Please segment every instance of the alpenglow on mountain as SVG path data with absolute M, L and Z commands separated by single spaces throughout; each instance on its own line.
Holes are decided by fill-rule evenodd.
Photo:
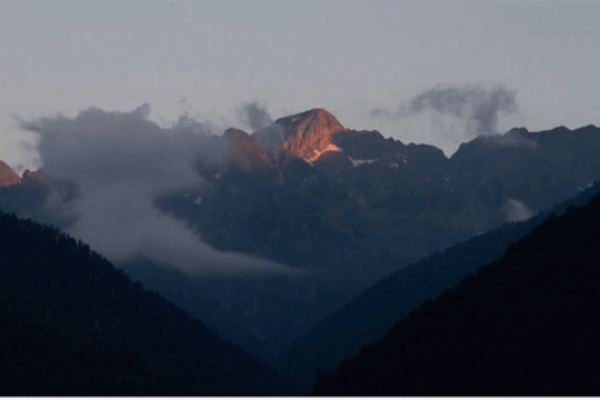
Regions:
M 400 141 L 384 137 L 379 131 L 358 131 L 345 128 L 331 113 L 319 108 L 278 119 L 270 125 L 251 134 L 238 129 L 229 129 L 219 140 L 225 141 L 226 155 L 219 163 L 198 163 L 198 170 L 204 178 L 215 184 L 201 195 L 204 203 L 201 207 L 193 207 L 190 212 L 197 215 L 210 210 L 210 196 L 225 196 L 234 203 L 243 199 L 252 211 L 257 211 L 255 201 L 265 204 L 291 192 L 298 201 L 311 203 L 320 220 L 332 229 L 363 245 L 408 261 L 413 261 L 505 223 L 527 219 L 538 212 L 549 208 L 588 187 L 600 176 L 600 137 L 598 128 L 589 126 L 571 131 L 563 127 L 543 132 L 529 132 L 523 128 L 512 130 L 503 135 L 478 137 L 463 145 L 448 159 L 440 149 L 429 145 L 405 144 Z M 221 242 L 218 236 L 238 234 L 220 226 L 221 234 L 211 230 L 208 224 L 198 227 L 211 244 L 225 248 L 233 245 Z M 245 190 L 266 189 L 271 184 L 276 198 L 257 200 L 264 195 L 256 194 L 246 197 Z M 269 238 L 273 232 L 262 232 L 258 237 Z M 257 249 L 245 248 L 239 250 L 262 253 Z M 278 259 L 286 264 L 291 260 Z M 301 262 L 290 262 L 297 267 Z
M 270 125 L 251 134 L 232 128 L 227 130 L 224 135 L 229 144 L 229 157 L 225 161 L 241 169 L 249 170 L 257 169 L 258 165 L 244 162 L 244 160 L 262 160 L 264 164 L 260 167 L 270 166 L 274 168 L 281 166 L 291 159 L 298 159 L 320 169 L 329 169 L 337 163 L 341 167 L 353 167 L 382 161 L 382 157 L 397 167 L 393 160 L 406 164 L 414 149 L 433 153 L 438 157 L 444 158 L 442 151 L 432 146 L 423 145 L 419 146 L 412 145 L 406 146 L 399 142 L 385 138 L 377 131 L 358 131 L 345 128 L 334 115 L 323 109 L 318 108 L 278 119 Z

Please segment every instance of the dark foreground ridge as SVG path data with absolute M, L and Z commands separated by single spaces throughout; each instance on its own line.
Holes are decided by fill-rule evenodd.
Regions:
M 324 371 L 333 371 L 346 359 L 356 356 L 363 347 L 384 337 L 391 328 L 414 309 L 426 301 L 435 299 L 466 276 L 475 272 L 482 266 L 498 260 L 504 255 L 509 246 L 528 234 L 552 214 L 561 215 L 570 207 L 585 205 L 594 197 L 600 193 L 600 184 L 597 183 L 576 196 L 546 212 L 541 213 L 525 221 L 510 223 L 498 229 L 487 232 L 428 257 L 396 272 L 379 281 L 345 306 L 326 318 L 310 331 L 295 341 L 286 354 L 274 363 L 277 368 L 306 387 L 313 387 L 316 373 L 320 367 Z
M 316 395 L 449 395 L 457 396 L 486 395 L 534 395 L 538 396 L 597 395 L 600 391 L 600 331 L 598 324 L 600 309 L 600 196 L 596 196 L 587 206 L 567 210 L 561 217 L 552 216 L 525 237 L 510 247 L 502 259 L 484 267 L 475 274 L 464 279 L 436 300 L 425 303 L 400 322 L 380 341 L 363 349 L 358 356 L 345 362 L 334 374 L 321 374 L 314 388 Z
M 218 336 L 156 293 L 147 291 L 86 246 L 51 227 L 20 219 L 0 212 L 0 372 L 0 394 L 5 395 L 52 396 L 63 395 L 76 396 L 125 395 L 162 396 L 193 395 L 291 395 L 297 390 L 293 384 L 256 359 L 222 340 Z

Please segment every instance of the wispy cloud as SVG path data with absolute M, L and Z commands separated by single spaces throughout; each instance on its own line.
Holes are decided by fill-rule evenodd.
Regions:
M 507 88 L 502 85 L 498 85 L 488 88 L 478 85 L 467 85 L 463 86 L 438 84 L 434 88 L 426 90 L 418 94 L 408 101 L 401 103 L 396 110 L 389 110 L 382 108 L 373 109 L 369 114 L 373 117 L 382 117 L 395 119 L 414 116 L 429 111 L 439 115 L 449 115 L 463 120 L 465 124 L 465 133 L 471 138 L 478 135 L 490 135 L 497 134 L 498 120 L 502 112 L 506 115 L 518 113 L 519 109 L 516 99 L 516 91 Z
M 249 103 L 244 103 L 236 109 L 238 119 L 245 127 L 249 128 L 253 131 L 257 131 L 266 127 L 272 123 L 273 121 L 265 106 L 260 106 L 257 101 Z
M 147 104 L 129 112 L 109 112 L 94 108 L 83 111 L 72 120 L 61 115 L 32 121 L 20 121 L 22 128 L 39 133 L 38 149 L 45 173 L 52 177 L 79 183 L 81 196 L 74 200 L 71 210 L 78 218 L 68 232 L 82 239 L 115 262 L 127 260 L 142 254 L 158 261 L 174 264 L 190 274 L 295 273 L 293 269 L 279 264 L 242 254 L 219 252 L 200 241 L 196 234 L 182 222 L 160 213 L 153 205 L 153 197 L 158 193 L 186 187 L 198 187 L 202 182 L 194 167 L 199 160 L 218 162 L 227 150 L 223 140 L 214 136 L 210 122 L 198 122 L 186 116 L 181 117 L 171 128 L 162 128 L 147 119 L 150 110 Z

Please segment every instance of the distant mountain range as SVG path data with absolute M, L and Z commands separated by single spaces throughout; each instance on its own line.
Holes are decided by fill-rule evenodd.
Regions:
M 591 125 L 571 131 L 563 127 L 541 132 L 529 132 L 522 127 L 497 136 L 481 136 L 463 144 L 449 159 L 435 146 L 402 143 L 374 131 L 357 131 L 345 128 L 332 114 L 320 108 L 279 119 L 252 134 L 232 128 L 210 139 L 227 150 L 223 159 L 198 159 L 199 188 L 183 188 L 154 198 L 156 207 L 191 226 L 203 240 L 218 249 L 257 255 L 306 271 L 302 277 L 270 277 L 253 281 L 223 278 L 217 283 L 208 280 L 187 278 L 169 266 L 153 265 L 143 257 L 123 267 L 131 274 L 203 320 L 220 335 L 268 361 L 279 359 L 284 370 L 285 354 L 292 342 L 382 278 L 426 257 L 511 222 L 524 221 L 587 189 L 600 177 L 600 129 Z M 0 189 L 0 209 L 66 228 L 73 221 L 45 206 L 49 191 L 58 188 L 53 207 L 77 197 L 77 182 L 59 183 L 48 176 L 48 185 L 11 184 Z M 311 379 L 315 366 L 311 360 L 303 369 L 304 379 Z M 393 323 L 398 313 L 382 326 Z M 419 275 L 427 282 L 426 271 Z
M 600 195 L 596 195 L 589 204 L 579 208 L 570 208 L 561 216 L 551 216 L 526 236 L 510 247 L 499 261 L 487 264 L 432 301 L 425 302 L 396 324 L 382 339 L 363 348 L 358 355 L 346 361 L 333 373 L 320 372 L 313 393 L 318 395 L 353 396 L 413 396 L 417 395 L 436 396 L 550 396 L 597 395 L 600 391 L 600 332 L 597 325 L 600 314 L 600 245 Z
M 216 166 L 212 163 L 200 163 L 197 170 L 213 185 L 200 193 L 180 193 L 162 198 L 158 203 L 162 209 L 184 219 L 196 228 L 205 240 L 218 248 L 255 253 L 298 267 L 334 268 L 331 260 L 322 260 L 318 255 L 329 242 L 347 242 L 351 248 L 364 249 L 359 258 L 371 252 L 389 255 L 398 262 L 415 261 L 429 254 L 508 222 L 523 220 L 576 194 L 600 178 L 600 129 L 590 126 L 571 131 L 565 128 L 535 133 L 522 129 L 514 129 L 501 136 L 482 136 L 462 145 L 449 159 L 434 146 L 409 144 L 385 138 L 377 131 L 355 131 L 344 128 L 333 115 L 321 108 L 279 119 L 269 126 L 251 134 L 235 129 L 229 129 L 222 138 L 229 150 L 228 155 Z M 368 266 L 366 275 L 380 277 L 392 270 Z M 297 257 L 293 248 L 302 248 L 303 257 Z M 292 215 L 280 215 L 272 210 L 283 210 Z M 194 202 L 199 197 L 203 198 L 200 206 Z M 320 236 L 316 230 L 329 233 Z
M 276 353 L 255 353 L 270 360 L 280 357 L 294 339 L 379 279 L 427 256 L 507 223 L 525 220 L 585 190 L 600 176 L 600 129 L 590 125 L 573 131 L 561 128 L 540 132 L 529 132 L 521 127 L 499 136 L 482 136 L 464 144 L 449 158 L 433 146 L 408 144 L 385 138 L 377 131 L 356 131 L 344 128 L 327 110 L 315 109 L 277 120 L 271 125 L 251 134 L 232 129 L 218 139 L 229 149 L 228 156 L 218 162 L 199 162 L 198 171 L 208 184 L 203 189 L 191 190 L 186 189 L 157 198 L 156 203 L 160 209 L 186 222 L 207 242 L 221 250 L 256 254 L 312 273 L 312 277 L 296 281 L 295 286 L 312 295 L 302 299 L 286 295 L 288 283 L 241 289 L 240 298 L 245 303 L 290 304 L 277 310 L 265 311 L 243 308 L 228 315 L 238 321 L 253 319 L 245 326 L 259 334 L 267 347 L 275 344 Z M 279 302 L 271 296 L 281 287 Z M 212 326 L 225 336 L 228 330 Z

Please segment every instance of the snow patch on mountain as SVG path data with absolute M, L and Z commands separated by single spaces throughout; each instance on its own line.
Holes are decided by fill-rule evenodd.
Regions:
M 315 150 L 314 152 L 314 156 L 308 159 L 305 159 L 308 163 L 312 165 L 313 161 L 314 162 L 323 154 L 330 151 L 337 152 L 341 152 L 342 150 L 338 147 L 332 143 L 329 143 L 326 147 L 321 150 Z
M 532 217 L 534 213 L 525 203 L 519 200 L 510 198 L 506 202 L 503 208 L 506 214 L 508 222 L 517 222 L 526 220 Z
M 356 167 L 357 167 L 364 164 L 371 164 L 380 161 L 380 159 L 353 159 L 352 157 L 348 156 L 347 156 L 350 161 L 351 161 L 353 166 Z

